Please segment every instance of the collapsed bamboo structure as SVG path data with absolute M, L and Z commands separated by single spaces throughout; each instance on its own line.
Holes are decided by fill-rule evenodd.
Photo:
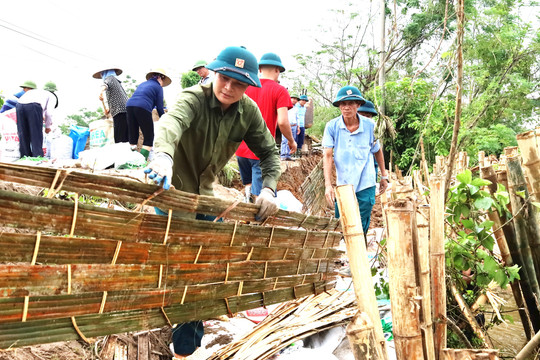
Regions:
M 161 191 L 157 186 L 124 179 L 73 171 L 51 169 L 0 163 L 0 180 L 47 188 L 51 198 L 0 190 L 0 215 L 4 227 L 0 235 L 0 243 L 5 250 L 0 255 L 0 349 L 43 343 L 76 339 L 90 341 L 91 337 L 158 327 L 173 323 L 204 319 L 321 293 L 333 287 L 335 262 L 342 254 L 336 248 L 341 237 L 338 220 L 282 211 L 258 226 L 255 218 L 257 206 L 184 193 L 176 190 Z M 104 208 L 78 202 L 78 194 L 85 194 L 136 204 L 146 204 L 169 210 L 167 216 Z M 228 220 L 224 222 L 199 221 L 174 217 L 175 211 L 209 214 Z M 61 190 L 74 191 L 75 201 L 63 201 L 52 197 Z

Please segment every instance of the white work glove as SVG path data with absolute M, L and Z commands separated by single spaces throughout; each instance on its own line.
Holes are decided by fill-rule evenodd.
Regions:
M 275 196 L 274 191 L 267 187 L 264 187 L 261 191 L 255 202 L 256 205 L 260 205 L 260 209 L 254 218 L 258 221 L 263 221 L 269 216 L 276 214 L 278 210 L 278 205 Z
M 173 159 L 167 153 L 157 152 L 153 160 L 144 171 L 145 173 L 150 175 L 148 177 L 154 181 L 154 183 L 159 185 L 162 183 L 163 189 L 168 190 L 171 185 L 172 175 Z

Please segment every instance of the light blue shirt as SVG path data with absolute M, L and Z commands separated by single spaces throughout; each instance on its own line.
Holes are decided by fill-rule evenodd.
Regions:
M 355 193 L 376 185 L 376 177 L 373 154 L 380 150 L 380 146 L 374 136 L 374 130 L 375 124 L 371 119 L 358 115 L 359 121 L 359 128 L 352 133 L 347 129 L 342 116 L 333 119 L 326 124 L 322 142 L 323 148 L 333 148 L 333 154 L 337 177 L 337 185 L 342 185 L 349 184 L 355 186 Z
M 299 127 L 305 127 L 305 119 L 306 109 L 305 105 L 303 108 L 301 105 L 297 104 L 298 107 L 297 112 L 297 122 Z

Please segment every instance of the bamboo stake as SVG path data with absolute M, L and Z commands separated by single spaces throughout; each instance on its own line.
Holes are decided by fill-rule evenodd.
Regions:
M 424 359 L 423 341 L 420 320 L 420 310 L 419 299 L 421 301 L 420 290 L 416 280 L 414 255 L 415 251 L 413 240 L 415 232 L 415 207 L 411 201 L 401 199 L 389 203 L 387 213 L 388 235 L 388 266 L 393 328 L 397 360 Z
M 477 337 L 483 341 L 483 347 L 487 349 L 493 348 L 493 346 L 489 338 L 488 338 L 480 327 L 470 309 L 461 295 L 453 282 L 450 287 L 451 291 L 455 298 L 461 311 Z
M 522 264 L 521 255 L 517 253 L 518 249 L 516 242 L 516 237 L 513 223 L 509 221 L 504 212 L 499 216 L 499 213 L 491 210 L 488 214 L 490 220 L 494 222 L 493 228 L 496 229 L 494 234 L 498 245 L 501 252 L 501 256 L 506 266 L 513 266 L 515 263 Z M 524 284 L 525 288 L 522 294 L 522 288 L 520 284 L 524 279 L 510 283 L 513 294 L 527 339 L 532 339 L 533 330 L 529 313 L 533 310 L 532 316 L 538 322 L 540 322 L 540 313 L 535 312 L 534 309 L 526 309 L 527 305 L 524 298 L 526 292 L 526 296 L 533 299 L 529 284 Z M 482 178 L 491 181 L 491 185 L 488 186 L 490 193 L 493 194 L 497 191 L 497 177 L 492 165 L 486 167 L 480 167 L 480 173 Z M 510 250 L 510 244 L 511 242 L 513 251 Z M 503 227 L 500 223 L 504 223 Z
M 423 338 L 426 355 L 426 360 L 432 360 L 436 359 L 434 345 L 434 338 L 432 316 L 431 310 L 432 306 L 431 302 L 430 271 L 429 262 L 430 258 L 429 247 L 429 215 L 430 211 L 429 206 L 420 206 L 416 214 L 417 234 L 413 239 L 416 243 L 415 247 L 417 250 L 416 258 L 418 263 L 418 268 L 422 301 L 422 310 L 421 315 Z
M 433 175 L 430 180 L 430 260 L 432 292 L 432 314 L 435 321 L 434 338 L 435 354 L 438 359 L 442 359 L 441 354 L 442 349 L 446 347 L 446 335 L 447 331 L 444 319 L 446 318 L 446 293 L 445 270 L 445 251 L 444 247 L 445 239 L 445 233 L 444 216 L 445 212 L 444 191 L 444 180 L 442 176 Z
M 539 285 L 540 277 L 540 248 L 533 248 L 540 243 L 539 236 L 540 231 L 534 217 L 536 211 L 531 203 L 530 204 L 528 191 L 520 164 L 519 156 L 514 156 L 507 159 L 509 190 L 510 200 L 511 200 L 517 237 L 524 263 L 523 262 L 524 269 L 527 273 L 531 287 L 537 299 L 540 299 L 540 289 Z M 524 198 L 517 194 L 519 192 L 524 193 Z
M 386 359 L 388 358 L 385 340 L 380 319 L 377 303 L 374 291 L 370 268 L 367 256 L 364 236 L 360 216 L 359 209 L 352 185 L 345 185 L 336 187 L 336 197 L 338 206 L 341 216 L 341 222 L 349 260 L 349 264 L 352 274 L 353 284 L 359 310 L 366 313 L 369 317 L 374 327 L 377 349 L 372 351 L 373 354 L 382 354 L 382 357 L 373 359 Z

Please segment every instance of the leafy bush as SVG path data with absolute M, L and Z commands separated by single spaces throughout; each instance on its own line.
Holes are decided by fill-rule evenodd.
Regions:
M 183 89 L 193 86 L 197 84 L 201 78 L 197 73 L 193 71 L 188 71 L 190 72 L 184 73 L 182 74 L 181 79 L 181 85 Z
M 479 178 L 473 178 L 471 172 L 468 168 L 465 172 L 457 175 L 458 184 L 450 190 L 447 207 L 450 214 L 447 219 L 452 230 L 452 234 L 446 242 L 446 256 L 447 268 L 457 284 L 464 286 L 461 271 L 472 270 L 471 284 L 478 289 L 485 289 L 489 283 L 493 280 L 503 288 L 515 279 L 519 279 L 519 267 L 516 265 L 509 267 L 503 265 L 496 260 L 493 253 L 494 239 L 492 235 L 494 222 L 485 219 L 488 211 L 497 211 L 501 213 L 508 211 L 506 207 L 509 202 L 509 197 L 503 186 L 499 184 L 497 193 L 492 195 L 481 188 L 492 183 L 490 181 Z

